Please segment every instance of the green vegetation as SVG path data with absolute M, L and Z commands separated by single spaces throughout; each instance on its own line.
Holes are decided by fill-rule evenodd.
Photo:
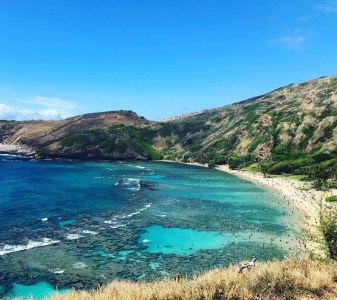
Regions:
M 106 141 L 101 141 L 99 144 L 99 145 L 105 153 L 110 153 L 114 151 L 115 151 L 116 147 L 116 143 L 114 141 L 104 140 Z
M 337 109 L 327 109 L 323 111 L 320 116 L 320 119 L 324 119 L 331 116 L 337 116 Z
M 308 125 L 308 126 L 303 128 L 302 131 L 303 134 L 305 134 L 305 138 L 302 141 L 300 146 L 302 150 L 308 146 L 309 141 L 313 136 L 315 132 L 315 127 L 312 125 Z
M 212 167 L 221 164 L 229 164 L 231 168 L 246 168 L 257 161 L 257 168 L 261 169 L 260 155 L 264 152 L 269 166 L 263 165 L 266 174 L 304 174 L 308 177 L 309 167 L 327 168 L 337 166 L 337 153 L 333 150 L 323 150 L 322 145 L 332 141 L 334 131 L 337 126 L 337 120 L 331 119 L 330 123 L 320 121 L 330 117 L 337 117 L 337 106 L 324 104 L 330 99 L 333 92 L 331 88 L 336 84 L 337 78 L 333 77 L 329 83 L 325 82 L 318 84 L 311 82 L 307 82 L 278 89 L 266 95 L 253 98 L 220 110 L 179 119 L 161 124 L 158 133 L 160 137 L 170 140 L 171 144 L 165 144 L 164 156 L 178 159 L 182 156 L 177 153 L 177 149 L 183 153 L 189 152 L 192 159 L 202 163 L 207 163 Z M 318 106 L 326 106 L 325 109 L 309 109 L 302 105 L 302 100 L 309 98 Z M 298 127 L 310 117 L 313 120 L 299 131 Z M 321 180 L 314 180 L 316 188 L 325 188 Z M 315 136 L 316 131 L 323 133 L 318 140 Z M 328 178 L 329 186 L 333 178 Z M 244 138 L 244 145 L 240 144 Z
M 248 155 L 240 155 L 242 156 L 236 155 L 232 155 L 228 157 L 228 164 L 230 169 L 241 169 L 249 166 L 255 162 L 257 161 L 257 159 L 254 155 L 250 154 L 246 154 Z
M 206 124 L 207 119 L 204 118 L 200 116 L 199 117 L 195 117 L 181 121 L 174 121 L 163 123 L 161 125 L 161 129 L 160 127 L 159 132 L 160 136 L 165 137 L 169 137 L 170 135 L 174 135 L 178 137 L 178 139 L 184 138 L 188 135 L 190 135 L 197 132 L 204 131 L 208 131 L 211 127 L 210 125 Z
M 115 134 L 128 137 L 134 140 L 139 141 L 149 142 L 152 143 L 152 141 L 155 135 L 155 132 L 150 128 L 152 127 L 139 127 L 131 126 L 133 125 L 128 126 L 121 124 L 120 125 L 116 125 L 108 127 L 107 131 L 112 134 Z
M 140 155 L 149 157 L 152 159 L 158 159 L 162 158 L 161 154 L 156 151 L 152 146 L 155 133 L 150 127 L 143 127 L 127 126 L 123 125 L 110 126 L 105 133 L 88 130 L 75 133 L 68 136 L 60 141 L 59 145 L 63 147 L 72 147 L 76 150 L 82 150 L 86 149 L 89 150 L 95 148 L 101 149 L 104 153 L 109 154 L 113 153 L 124 154 L 130 150 L 136 151 Z
M 322 234 L 323 232 L 324 240 L 328 253 L 329 257 L 333 259 L 337 260 L 337 216 L 335 208 L 334 210 L 325 210 L 321 212 L 320 217 L 320 227 Z
M 268 177 L 270 175 L 272 168 L 271 162 L 269 161 L 264 160 L 259 163 L 259 165 L 260 169 L 264 176 L 264 177 Z
M 127 143 L 122 140 L 119 140 L 116 145 L 116 150 L 119 151 L 117 152 L 121 154 L 125 153 L 128 146 Z
M 331 196 L 329 197 L 328 197 L 324 200 L 327 202 L 337 202 L 337 196 Z
M 94 131 L 90 131 L 89 130 L 85 131 L 82 131 L 68 136 L 59 142 L 59 146 L 60 145 L 64 147 L 73 147 L 77 150 L 80 150 L 90 146 L 95 146 L 100 143 L 104 141 L 99 135 L 96 135 Z
M 110 126 L 107 131 L 111 134 L 119 136 L 124 138 L 124 140 L 128 141 L 128 144 L 122 140 L 117 143 L 116 148 L 119 153 L 123 153 L 127 150 L 128 146 L 133 149 L 138 153 L 143 156 L 148 156 L 154 160 L 161 159 L 162 155 L 155 150 L 152 146 L 153 144 L 153 140 L 156 135 L 155 131 L 150 127 L 136 127 L 131 125 L 127 126 L 122 124 L 120 125 Z
M 326 127 L 323 129 L 324 135 L 320 140 L 321 141 L 325 141 L 332 138 L 333 134 L 333 130 L 337 127 L 337 121 L 334 122 L 330 125 Z
M 334 77 L 333 79 L 332 77 L 328 86 L 329 87 L 333 88 L 336 87 L 337 87 L 337 77 Z
M 198 160 L 202 163 L 208 163 L 209 167 L 212 168 L 213 168 L 218 165 L 225 164 L 228 162 L 228 158 L 226 154 L 224 154 L 218 153 L 213 151 L 203 155 L 204 156 L 200 159 Z
M 316 189 L 321 190 L 328 190 L 329 188 L 329 179 L 334 177 L 335 176 L 335 172 L 334 168 L 330 167 L 324 167 L 321 165 L 316 165 L 308 167 L 305 170 L 309 180 L 313 181 L 313 185 Z
M 256 149 L 258 145 L 263 144 L 265 144 L 270 141 L 271 138 L 270 135 L 267 135 L 259 137 L 258 138 L 252 141 L 249 145 L 247 150 L 249 151 L 247 152 L 252 152 Z

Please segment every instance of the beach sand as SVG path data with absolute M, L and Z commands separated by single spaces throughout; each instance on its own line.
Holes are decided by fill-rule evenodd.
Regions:
M 294 208 L 304 217 L 303 220 L 308 226 L 314 226 L 319 224 L 319 212 L 321 208 L 322 199 L 325 199 L 323 193 L 312 189 L 309 183 L 300 181 L 295 179 L 290 179 L 282 177 L 264 177 L 261 173 L 247 172 L 249 171 L 232 170 L 226 165 L 217 166 L 217 169 L 240 177 L 247 180 L 252 181 L 267 188 L 273 189 L 275 191 L 284 199 L 292 202 Z
M 243 179 L 251 181 L 266 188 L 268 188 L 274 191 L 287 202 L 289 209 L 296 212 L 299 216 L 301 229 L 306 233 L 302 240 L 307 250 L 312 250 L 316 255 L 325 256 L 321 249 L 322 247 L 316 242 L 317 238 L 321 239 L 319 230 L 318 229 L 321 209 L 328 209 L 329 204 L 324 201 L 326 197 L 331 196 L 331 191 L 327 192 L 317 191 L 311 187 L 310 183 L 306 182 L 279 176 L 264 177 L 263 174 L 242 170 L 233 170 L 229 169 L 228 165 L 218 165 L 216 169 L 239 177 Z M 187 163 L 185 164 L 203 167 L 208 167 L 207 165 L 198 163 Z M 332 194 L 337 196 L 337 190 L 333 190 Z

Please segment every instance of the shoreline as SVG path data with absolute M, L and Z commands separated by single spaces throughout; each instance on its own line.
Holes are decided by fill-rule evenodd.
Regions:
M 235 170 L 229 169 L 228 165 L 217 165 L 215 169 L 241 178 L 255 183 L 266 188 L 271 189 L 281 196 L 283 199 L 292 201 L 296 208 L 305 218 L 303 221 L 308 225 L 318 225 L 319 221 L 319 211 L 321 208 L 321 202 L 324 203 L 323 199 L 329 196 L 327 192 L 318 191 L 311 188 L 310 184 L 306 182 L 302 182 L 298 180 L 281 177 L 265 177 L 259 173 L 241 170 Z M 207 164 L 177 162 L 162 160 L 165 162 L 179 163 L 194 166 L 208 168 Z
M 318 227 L 320 223 L 320 213 L 321 209 L 326 208 L 327 203 L 323 200 L 331 194 L 328 192 L 318 191 L 312 188 L 309 182 L 303 182 L 299 180 L 276 176 L 272 177 L 264 177 L 263 174 L 259 173 L 242 170 L 231 170 L 228 165 L 218 165 L 215 169 L 244 179 L 277 193 L 285 202 L 289 208 L 297 211 L 300 229 L 304 230 L 305 236 L 301 238 L 304 248 L 300 247 L 304 250 L 308 250 L 313 253 L 322 257 L 326 257 L 317 239 L 321 240 L 321 235 Z M 199 167 L 208 168 L 208 165 L 195 162 L 190 163 L 169 161 L 163 161 L 164 162 L 179 163 Z M 337 195 L 337 190 L 333 189 L 333 194 Z
M 217 170 L 228 173 L 253 182 L 266 188 L 273 190 L 285 200 L 288 200 L 288 204 L 290 205 L 290 200 L 294 207 L 303 217 L 303 221 L 306 225 L 310 226 L 314 225 L 315 226 L 319 224 L 319 212 L 321 208 L 322 193 L 311 188 L 310 184 L 306 182 L 302 182 L 298 180 L 281 177 L 265 177 L 260 173 L 238 170 L 232 170 L 226 165 L 223 165 L 216 167 Z

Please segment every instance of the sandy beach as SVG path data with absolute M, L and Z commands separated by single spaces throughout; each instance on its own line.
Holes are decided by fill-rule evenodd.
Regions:
M 262 175 L 264 174 L 241 170 L 231 170 L 228 165 L 218 165 L 216 169 L 239 177 L 256 183 L 265 187 L 273 190 L 286 200 L 292 202 L 294 207 L 304 216 L 304 222 L 308 225 L 317 225 L 319 221 L 319 212 L 321 207 L 325 208 L 330 205 L 324 201 L 325 198 L 331 195 L 331 192 L 324 192 L 315 190 L 311 187 L 310 183 L 288 178 L 273 176 L 269 177 L 265 177 Z M 203 167 L 208 167 L 207 165 L 198 163 L 187 163 L 185 164 Z M 337 195 L 337 190 L 333 190 L 333 194 Z
M 329 209 L 330 205 L 323 200 L 327 197 L 332 195 L 330 190 L 329 192 L 317 191 L 311 187 L 310 183 L 306 182 L 279 176 L 264 177 L 263 174 L 242 170 L 233 170 L 229 169 L 228 165 L 218 165 L 216 169 L 239 177 L 243 179 L 251 181 L 266 188 L 270 189 L 277 193 L 282 198 L 286 201 L 286 203 L 291 210 L 299 215 L 302 229 L 307 232 L 307 237 L 302 238 L 306 248 L 312 250 L 319 255 L 323 255 L 313 237 L 319 236 L 319 232 L 318 228 L 319 222 L 319 214 L 322 209 Z M 185 164 L 203 167 L 208 167 L 207 165 L 198 163 L 187 163 Z M 333 195 L 337 195 L 337 190 L 332 190 Z
M 261 174 L 252 172 L 236 170 L 232 170 L 226 165 L 222 165 L 217 167 L 218 170 L 226 172 L 254 182 L 267 188 L 271 188 L 287 201 L 291 201 L 293 205 L 304 217 L 303 221 L 309 225 L 318 225 L 319 221 L 319 212 L 321 208 L 321 202 L 329 195 L 324 195 L 323 192 L 312 189 L 309 183 L 300 181 L 295 179 L 290 179 L 282 177 L 265 177 Z

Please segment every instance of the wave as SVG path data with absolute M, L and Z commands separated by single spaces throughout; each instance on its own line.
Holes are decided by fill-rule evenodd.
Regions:
M 38 247 L 49 246 L 47 245 L 55 244 L 61 242 L 58 240 L 54 240 L 47 238 L 42 238 L 42 240 L 40 241 L 28 241 L 28 244 L 26 245 L 9 245 L 7 244 L 0 248 L 0 256 L 10 253 L 15 252 L 32 249 Z
M 48 269 L 49 271 L 50 272 L 54 274 L 61 274 L 65 272 L 67 270 L 63 269 L 56 268 L 54 269 Z
M 83 237 L 82 235 L 74 233 L 70 233 L 72 234 L 68 234 L 66 237 L 66 239 L 71 240 L 75 240 Z
M 88 230 L 82 230 L 82 233 L 87 234 L 93 235 L 97 235 L 99 233 L 94 231 Z
M 126 218 L 130 218 L 135 215 L 140 214 L 142 211 L 146 210 L 151 207 L 151 204 L 148 204 L 146 205 L 142 208 L 135 212 L 122 216 L 121 217 L 122 219 Z
M 110 228 L 115 229 L 120 227 L 124 227 L 128 225 L 126 224 L 120 224 L 116 225 L 110 226 Z
M 127 224 L 116 221 L 119 219 L 127 219 L 139 214 L 143 211 L 146 210 L 151 207 L 151 203 L 149 204 L 147 204 L 142 208 L 137 211 L 124 215 L 118 215 L 113 218 L 114 219 L 104 221 L 105 224 L 112 224 L 118 227 L 110 227 L 112 228 L 116 228 L 124 226 L 128 225 Z
M 85 236 L 81 234 L 85 234 L 94 235 L 100 234 L 98 232 L 90 230 L 80 230 L 82 231 L 78 231 L 78 233 L 70 233 L 65 236 L 66 239 L 69 240 L 74 240 L 79 239 L 84 237 Z
M 33 248 L 51 245 L 52 244 L 60 243 L 62 240 L 53 240 L 49 238 L 42 238 L 42 241 L 34 241 L 28 240 L 28 243 L 25 245 L 14 245 L 6 244 L 0 247 L 0 256 L 10 253 L 15 252 L 32 249 Z M 148 204 L 143 207 L 138 210 L 139 211 L 132 212 L 128 214 L 115 216 L 112 220 L 103 221 L 103 223 L 112 225 L 109 228 L 115 229 L 126 226 L 130 223 L 122 220 L 128 219 L 134 216 L 151 207 L 151 204 Z M 67 240 L 76 240 L 85 237 L 85 235 L 96 235 L 100 233 L 92 230 L 82 229 L 84 230 L 79 230 L 72 233 L 68 233 L 63 237 Z M 47 222 L 49 218 L 42 218 L 41 221 L 43 222 Z M 59 272 L 56 268 L 53 272 Z
M 86 267 L 86 264 L 83 262 L 77 262 L 73 264 L 73 267 L 77 269 L 81 269 Z
M 118 180 L 115 184 L 115 186 L 124 187 L 125 189 L 139 191 L 141 187 L 140 183 L 140 179 L 136 178 L 125 178 Z

